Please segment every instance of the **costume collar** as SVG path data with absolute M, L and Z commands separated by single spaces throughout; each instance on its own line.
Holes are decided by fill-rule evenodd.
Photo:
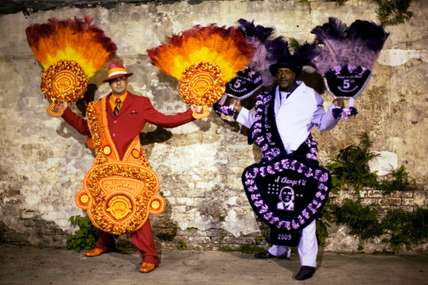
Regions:
M 113 110 L 114 110 L 116 104 L 116 100 L 118 97 L 121 101 L 120 107 L 118 108 L 122 109 L 124 105 L 124 103 L 127 97 L 128 93 L 128 91 L 126 91 L 123 95 L 119 96 L 117 96 L 110 94 L 109 99 L 109 103 L 112 111 Z

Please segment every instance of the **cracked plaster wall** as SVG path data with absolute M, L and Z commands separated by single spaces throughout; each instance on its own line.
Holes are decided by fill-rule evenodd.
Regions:
M 131 90 L 150 98 L 158 110 L 169 114 L 187 109 L 177 94 L 177 82 L 159 73 L 149 62 L 145 50 L 158 45 L 170 35 L 189 28 L 195 24 L 206 25 L 214 22 L 223 25 L 232 25 L 240 18 L 253 19 L 258 24 L 275 27 L 279 34 L 295 38 L 300 42 L 312 39 L 310 32 L 311 28 L 326 21 L 329 16 L 335 16 L 349 24 L 356 19 L 376 20 L 376 6 L 363 1 L 350 0 L 342 7 L 330 2 L 312 1 L 308 5 L 297 1 L 272 1 L 204 1 L 193 4 L 186 2 L 135 5 L 121 4 L 111 9 L 101 7 L 85 8 L 67 8 L 38 12 L 27 15 L 19 13 L 0 16 L 0 118 L 0 151 L 2 159 L 0 165 L 0 239 L 11 242 L 24 242 L 37 245 L 63 246 L 65 234 L 72 231 L 67 218 L 83 213 L 74 205 L 74 193 L 79 190 L 82 177 L 90 167 L 93 156 L 84 146 L 84 138 L 59 119 L 49 117 L 45 111 L 47 105 L 40 93 L 40 68 L 34 59 L 26 42 L 24 29 L 30 24 L 43 22 L 52 17 L 63 18 L 88 15 L 117 43 L 119 54 L 134 76 L 130 79 Z M 246 143 L 246 138 L 236 125 L 223 121 L 213 114 L 207 121 L 194 122 L 175 129 L 163 130 L 148 125 L 142 138 L 153 138 L 145 143 L 146 155 L 161 178 L 161 190 L 168 203 L 168 210 L 163 216 L 152 218 L 156 233 L 162 234 L 172 230 L 172 238 L 184 240 L 189 246 L 214 247 L 260 242 L 260 228 L 242 190 L 240 176 L 243 169 L 258 159 L 257 151 Z M 407 23 L 386 28 L 391 34 L 373 72 L 373 77 L 364 95 L 356 102 L 360 114 L 327 134 L 315 134 L 320 144 L 320 155 L 323 162 L 351 143 L 358 143 L 360 134 L 367 131 L 373 141 L 373 150 L 393 152 L 398 158 L 398 165 L 404 165 L 421 186 L 428 182 L 426 167 L 428 118 L 426 110 L 428 106 L 427 21 L 428 6 L 422 1 L 414 1 L 410 10 L 415 14 Z M 97 96 L 108 93 L 108 85 L 99 85 Z M 330 250 L 341 249 L 330 240 Z M 99 74 L 94 81 L 99 83 L 105 74 Z M 325 101 L 331 100 L 324 94 Z

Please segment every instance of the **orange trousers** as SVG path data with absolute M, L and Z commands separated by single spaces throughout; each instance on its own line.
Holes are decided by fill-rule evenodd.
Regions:
M 143 261 L 151 263 L 158 265 L 159 261 L 156 250 L 151 227 L 149 219 L 140 229 L 128 235 L 134 246 L 139 250 L 143 257 Z M 99 231 L 99 237 L 96 243 L 96 247 L 101 248 L 105 250 L 115 250 L 115 236 L 107 232 Z

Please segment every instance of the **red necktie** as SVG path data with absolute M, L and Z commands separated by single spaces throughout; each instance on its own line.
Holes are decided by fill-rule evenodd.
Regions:
M 116 104 L 114 108 L 113 114 L 116 116 L 119 114 L 120 108 L 121 100 L 120 98 L 116 98 L 115 103 Z

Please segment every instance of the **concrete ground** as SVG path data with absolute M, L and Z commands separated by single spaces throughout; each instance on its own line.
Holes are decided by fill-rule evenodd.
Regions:
M 59 285 L 78 284 L 100 285 L 141 284 L 147 285 L 152 284 L 182 284 L 186 285 L 197 284 L 225 284 L 242 285 L 258 284 L 262 285 L 273 284 L 333 284 L 347 285 L 356 284 L 360 285 L 385 284 L 391 285 L 416 284 L 428 284 L 428 255 L 406 256 L 382 255 L 355 255 L 326 253 L 322 254 L 319 267 L 315 275 L 312 279 L 304 281 L 297 281 L 292 279 L 293 274 L 299 269 L 298 258 L 295 254 L 290 260 L 255 260 L 253 256 L 236 252 L 200 251 L 163 250 L 161 266 L 152 273 L 144 274 L 138 272 L 140 258 L 137 252 L 125 253 L 115 252 L 92 258 L 85 257 L 80 253 L 62 249 L 22 247 L 4 244 L 0 244 L 0 284 L 36 285 L 61 284 Z

